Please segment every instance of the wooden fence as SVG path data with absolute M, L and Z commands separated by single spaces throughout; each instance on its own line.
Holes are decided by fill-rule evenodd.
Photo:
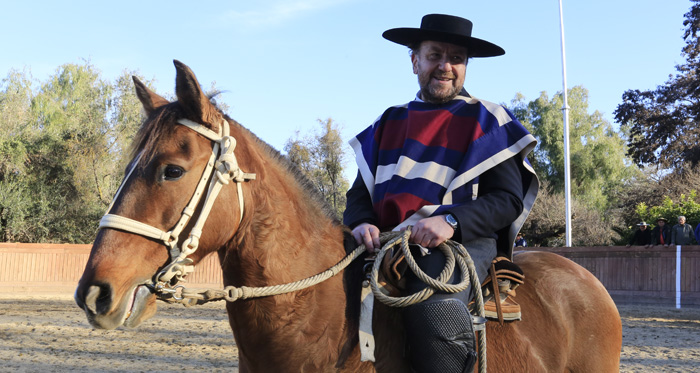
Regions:
M 27 293 L 42 294 L 57 293 L 72 294 L 75 289 L 89 257 L 91 245 L 0 243 L 0 293 Z M 195 272 L 188 275 L 188 283 L 197 288 L 213 287 L 219 289 L 223 288 L 222 273 L 216 255 L 210 255 L 197 265 Z
M 700 246 L 665 247 L 659 246 L 650 248 L 640 247 L 608 246 L 604 247 L 539 248 L 528 248 L 529 251 L 537 250 L 554 252 L 570 259 L 587 269 L 601 281 L 616 302 L 641 303 L 653 303 L 686 306 L 700 306 Z
M 645 248 L 641 247 L 614 247 L 541 248 L 528 248 L 527 250 L 550 251 L 569 258 L 586 268 L 599 279 L 617 302 L 660 303 L 672 305 L 700 305 L 700 246 L 668 247 Z M 73 294 L 89 256 L 90 245 L 0 243 L 0 293 L 56 293 Z M 222 288 L 221 272 L 216 255 L 204 259 L 189 276 L 189 284 L 194 288 Z

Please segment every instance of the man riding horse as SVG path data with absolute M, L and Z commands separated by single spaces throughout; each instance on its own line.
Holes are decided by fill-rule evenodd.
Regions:
M 534 148 L 536 140 L 508 110 L 501 106 L 471 96 L 463 87 L 468 59 L 498 56 L 506 53 L 500 46 L 471 36 L 472 22 L 464 18 L 438 14 L 423 16 L 420 28 L 394 28 L 383 33 L 383 38 L 409 47 L 413 71 L 418 77 L 420 90 L 410 103 L 388 108 L 373 124 L 350 141 L 355 152 L 359 173 L 348 194 L 344 219 L 358 244 L 364 244 L 371 253 L 379 248 L 379 232 L 412 228 L 410 241 L 416 261 L 423 271 L 435 278 L 444 267 L 445 257 L 439 250 L 430 250 L 449 239 L 460 242 L 467 248 L 481 280 L 485 277 L 493 259 L 498 256 L 511 257 L 514 239 L 530 210 L 538 190 L 537 180 L 525 157 Z M 470 300 L 471 288 L 456 294 L 435 294 L 426 301 L 406 308 L 403 314 L 412 369 L 418 372 L 470 372 L 476 360 L 475 343 L 472 321 L 467 305 Z M 406 291 L 412 294 L 427 286 L 409 271 L 406 275 Z M 461 275 L 457 269 L 450 283 L 458 281 Z

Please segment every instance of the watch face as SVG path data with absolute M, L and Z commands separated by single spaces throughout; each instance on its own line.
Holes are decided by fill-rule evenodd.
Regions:
M 446 214 L 445 217 L 446 222 L 451 226 L 456 229 L 458 225 L 458 223 L 454 216 L 451 214 Z

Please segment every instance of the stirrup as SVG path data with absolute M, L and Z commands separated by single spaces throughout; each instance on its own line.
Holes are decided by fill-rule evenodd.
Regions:
M 493 295 L 487 300 L 485 300 L 484 307 L 484 313 L 486 318 L 497 320 L 502 323 L 505 321 L 514 321 L 521 320 L 521 307 L 513 298 L 515 295 L 515 290 L 511 290 L 509 293 L 499 293 L 500 304 L 496 304 L 496 299 Z M 500 316 L 499 313 L 499 305 L 500 307 Z
M 515 296 L 515 290 L 519 285 L 523 283 L 524 275 L 521 269 L 506 257 L 497 257 L 492 261 L 489 275 L 482 284 L 482 290 L 484 301 L 484 313 L 486 318 L 498 320 L 501 325 L 506 321 L 512 321 L 521 320 L 521 306 L 513 299 Z M 473 311 L 474 306 L 472 301 L 469 307 Z

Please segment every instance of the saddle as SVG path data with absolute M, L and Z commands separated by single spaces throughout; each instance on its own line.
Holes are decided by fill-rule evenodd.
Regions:
M 498 320 L 501 325 L 506 321 L 512 321 L 521 320 L 521 312 L 520 305 L 513 299 L 516 295 L 515 289 L 524 282 L 524 274 L 521 268 L 506 257 L 499 256 L 492 261 L 487 278 L 481 283 L 485 317 L 492 320 Z M 391 254 L 384 257 L 379 276 L 380 289 L 387 295 L 398 296 L 402 294 L 405 289 L 405 279 L 404 274 L 407 268 L 404 253 L 400 250 L 394 250 Z M 474 300 L 468 305 L 472 314 L 476 313 Z

